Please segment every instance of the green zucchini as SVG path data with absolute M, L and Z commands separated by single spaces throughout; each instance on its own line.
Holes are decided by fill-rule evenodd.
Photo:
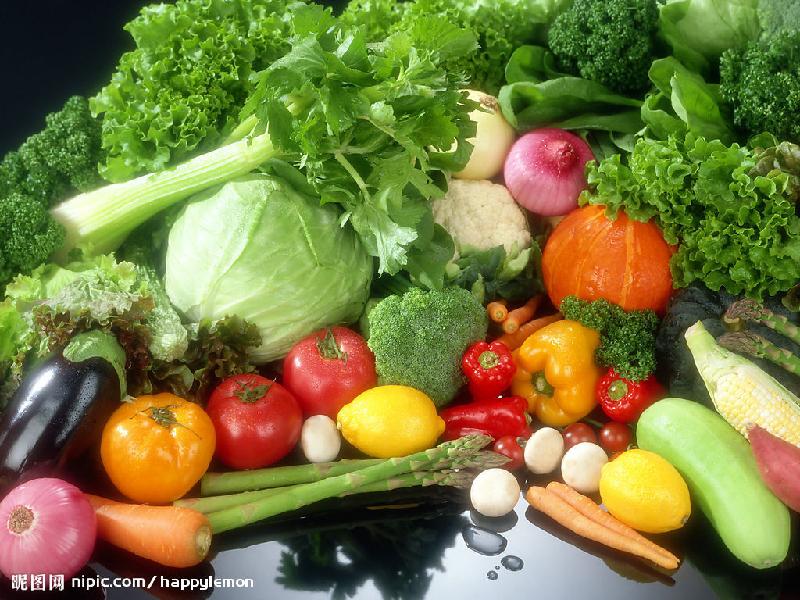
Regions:
M 772 567 L 782 562 L 787 557 L 791 533 L 790 513 L 788 509 L 774 496 L 761 479 L 754 456 L 746 439 L 736 431 L 715 412 L 697 403 L 678 398 L 668 398 L 655 403 L 642 414 L 637 425 L 637 443 L 640 448 L 659 454 L 676 468 L 686 480 L 693 499 L 706 515 L 730 551 L 740 560 L 753 567 L 761 569 Z

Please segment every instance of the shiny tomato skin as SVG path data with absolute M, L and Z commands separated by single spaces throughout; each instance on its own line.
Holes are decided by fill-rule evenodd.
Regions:
M 299 439 L 303 422 L 302 411 L 295 397 L 280 384 L 256 374 L 242 374 L 225 379 L 212 393 L 206 408 L 215 428 L 217 437 L 216 456 L 222 463 L 234 469 L 249 469 L 266 467 L 284 458 L 296 445 Z
M 597 444 L 597 437 L 592 427 L 585 423 L 577 422 L 566 427 L 563 432 L 565 451 L 579 443 L 586 442 Z
M 377 385 L 377 376 L 375 366 L 375 359 L 364 338 L 351 329 L 337 326 L 320 330 L 296 343 L 283 361 L 283 384 L 297 399 L 306 418 L 315 415 L 325 415 L 334 420 L 340 409 L 361 393 Z M 323 344 L 330 331 L 341 353 L 346 354 L 346 358 L 337 357 L 326 358 L 320 350 L 318 342 Z
M 495 441 L 493 448 L 494 452 L 501 454 L 509 458 L 510 462 L 507 463 L 502 467 L 510 471 L 519 470 L 524 464 L 524 452 L 517 440 L 514 436 L 509 435 L 502 437 Z
M 617 453 L 627 450 L 632 440 L 632 431 L 628 426 L 622 423 L 611 421 L 603 426 L 599 433 L 599 445 L 609 453 Z

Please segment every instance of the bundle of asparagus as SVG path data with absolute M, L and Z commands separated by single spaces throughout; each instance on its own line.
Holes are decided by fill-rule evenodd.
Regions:
M 241 527 L 330 498 L 409 487 L 438 485 L 468 488 L 476 474 L 485 469 L 503 466 L 509 459 L 496 453 L 482 450 L 493 439 L 483 435 L 469 435 L 440 445 L 431 449 L 404 457 L 381 460 L 366 459 L 265 469 L 253 471 L 206 475 L 201 484 L 201 494 L 207 497 L 178 500 L 175 505 L 189 507 L 207 514 L 215 534 Z

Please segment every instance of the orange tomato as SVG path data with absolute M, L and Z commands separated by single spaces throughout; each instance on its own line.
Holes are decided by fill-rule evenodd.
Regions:
M 200 406 L 168 393 L 140 397 L 132 402 L 122 404 L 113 414 L 105 426 L 102 437 L 101 456 L 105 470 L 119 491 L 135 502 L 159 504 L 169 503 L 184 496 L 205 473 L 214 454 L 216 441 L 214 428 L 210 419 Z

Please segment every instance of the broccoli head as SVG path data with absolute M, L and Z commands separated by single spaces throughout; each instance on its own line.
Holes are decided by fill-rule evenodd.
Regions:
M 732 105 L 735 125 L 755 135 L 767 131 L 782 139 L 794 141 L 800 140 L 800 45 L 800 31 L 779 33 L 770 39 L 753 42 L 740 49 L 729 49 L 721 56 L 721 92 L 724 100 Z
M 51 218 L 47 209 L 70 193 L 89 189 L 100 182 L 97 167 L 101 153 L 99 122 L 90 115 L 87 99 L 75 96 L 69 99 L 61 110 L 46 117 L 46 126 L 42 131 L 29 137 L 17 151 L 8 153 L 0 163 L 0 243 L 0 292 L 17 273 L 26 274 L 45 261 L 64 241 L 64 229 Z
M 647 310 L 625 311 L 620 307 L 605 300 L 585 301 L 573 296 L 568 296 L 561 303 L 560 310 L 566 319 L 577 321 L 586 327 L 596 330 L 600 333 L 601 341 L 595 356 L 597 363 L 605 367 L 613 367 L 620 376 L 633 380 L 643 380 L 656 369 L 655 348 L 656 331 L 659 325 L 659 319 L 653 311 Z
M 439 291 L 425 291 L 414 287 L 402 295 L 393 295 L 382 300 L 369 312 L 369 346 L 375 355 L 380 384 L 394 384 L 411 386 L 427 393 L 439 407 L 451 401 L 465 381 L 460 367 L 462 355 L 469 345 L 486 337 L 488 321 L 485 309 L 471 293 L 461 288 L 452 287 Z
M 557 58 L 561 69 L 602 84 L 614 91 L 624 94 L 635 94 L 649 88 L 648 71 L 655 56 L 654 48 L 659 16 L 656 0 L 575 0 L 571 7 L 555 18 L 548 34 L 548 45 Z

